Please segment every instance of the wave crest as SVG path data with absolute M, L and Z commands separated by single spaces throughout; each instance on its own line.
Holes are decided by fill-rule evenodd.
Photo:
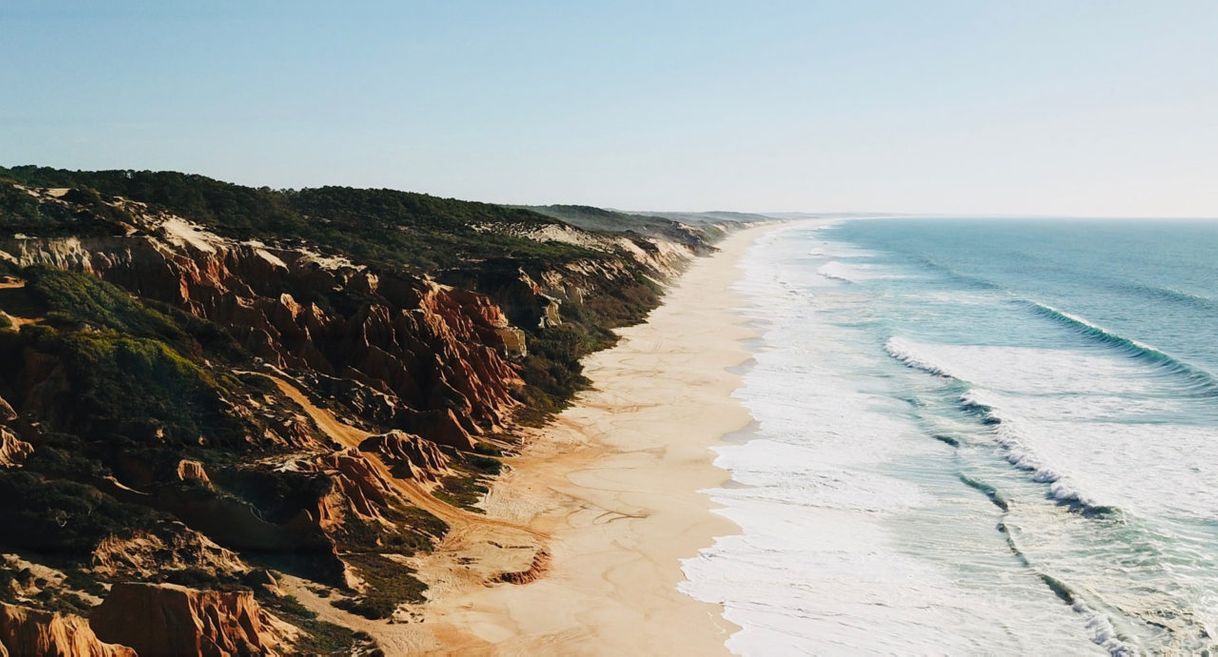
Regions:
M 1036 301 L 1024 301 L 1036 314 L 1054 321 L 1096 342 L 1113 348 L 1157 368 L 1183 378 L 1194 393 L 1207 397 L 1218 397 L 1218 379 L 1208 372 L 1187 363 L 1151 345 L 1126 337 L 1092 322 L 1084 318 Z
M 977 418 L 980 423 L 992 427 L 996 442 L 1002 450 L 1005 460 L 1014 467 L 1028 473 L 1033 481 L 1046 484 L 1048 497 L 1058 503 L 1069 507 L 1087 517 L 1111 517 L 1119 514 L 1119 510 L 1109 505 L 1099 503 L 1089 497 L 1064 474 L 1054 469 L 1021 441 L 1017 420 L 1001 415 L 983 393 L 973 389 L 967 389 L 958 397 L 958 406 L 964 412 Z M 946 366 L 918 353 L 917 347 L 912 343 L 896 336 L 885 342 L 885 350 L 890 356 L 908 367 L 962 384 L 968 383 L 953 374 Z
M 826 279 L 835 280 L 847 283 L 856 283 L 854 279 L 848 276 L 848 270 L 846 266 L 837 261 L 831 261 L 822 265 L 817 269 L 817 273 Z
M 1127 283 L 1120 288 L 1140 295 L 1147 298 L 1174 303 L 1210 311 L 1218 311 L 1218 301 L 1202 295 L 1174 288 L 1140 284 L 1141 283 Z
M 1016 468 L 1028 473 L 1033 481 L 1048 485 L 1047 494 L 1049 498 L 1078 512 L 1087 517 L 1108 518 L 1119 515 L 1120 511 L 1116 507 L 1100 503 L 1086 495 L 1067 475 L 1055 469 L 1021 441 L 1017 420 L 1003 416 L 977 392 L 969 390 L 960 396 L 959 404 L 963 410 L 980 418 L 982 423 L 993 426 L 995 439 L 1002 450 L 1006 461 Z
M 900 337 L 891 337 L 884 345 L 885 351 L 893 358 L 911 368 L 920 370 L 933 375 L 945 378 L 958 378 L 930 360 L 917 354 L 914 344 Z

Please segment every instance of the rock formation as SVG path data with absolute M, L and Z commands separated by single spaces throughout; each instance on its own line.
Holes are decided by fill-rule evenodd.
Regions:
M 261 608 L 250 591 L 200 591 L 181 586 L 127 583 L 115 585 L 103 603 L 94 610 L 89 622 L 98 637 L 110 642 L 131 646 L 139 657 L 244 657 L 280 655 L 288 643 L 290 631 Z
M 7 428 L 0 426 L 0 468 L 19 467 L 33 450 L 33 446 L 29 443 L 21 440 Z
M 394 476 L 422 481 L 435 481 L 448 471 L 449 459 L 436 444 L 417 435 L 395 430 L 387 433 L 369 437 L 359 446 L 362 451 L 375 453 L 393 468 Z
M 134 530 L 121 535 L 115 534 L 104 538 L 92 552 L 92 568 L 95 573 L 112 577 L 147 578 L 190 569 L 195 569 L 236 577 L 248 571 L 248 567 L 237 554 L 216 544 L 205 536 L 182 525 L 156 533 Z
M 612 341 L 609 329 L 640 320 L 658 300 L 657 283 L 708 246 L 696 230 L 667 226 L 675 241 L 653 233 L 588 231 L 526 211 L 380 190 L 319 189 L 288 193 L 231 186 L 197 177 L 142 172 L 81 174 L 85 183 L 19 183 L 7 176 L 43 174 L 3 169 L 0 180 L 0 313 L 22 319 L 0 333 L 0 524 L 15 529 L 0 541 L 3 552 L 57 553 L 68 565 L 53 581 L 13 593 L 25 604 L 83 609 L 103 598 L 90 620 L 10 606 L 0 614 L 0 642 L 10 654 L 117 655 L 158 655 L 291 655 L 298 637 L 238 587 L 279 594 L 276 577 L 252 562 L 367 598 L 377 580 L 418 600 L 424 587 L 402 563 L 461 530 L 474 514 L 449 505 L 466 504 L 499 468 L 487 447 L 510 445 L 521 411 L 553 412 L 581 386 L 579 357 Z M 545 551 L 532 561 L 489 576 L 488 582 L 525 583 L 545 571 Z M 395 608 L 402 598 L 369 602 L 373 611 Z M 428 252 L 412 259 L 380 242 Z M 196 582 L 204 591 L 158 582 Z
M 195 460 L 184 459 L 178 462 L 176 473 L 179 479 L 183 481 L 194 481 L 206 486 L 210 486 L 211 482 L 204 466 L 201 462 Z
M 331 484 L 323 495 L 315 501 L 315 506 L 308 510 L 309 519 L 325 530 L 341 524 L 344 518 L 353 517 L 365 520 L 383 521 L 392 501 L 396 495 L 394 488 L 374 466 L 371 462 L 354 449 L 345 449 L 295 464 L 300 469 L 325 474 Z
M 136 651 L 129 647 L 102 642 L 94 633 L 87 620 L 81 617 L 32 609 L 15 605 L 0 603 L 0 657 L 139 657 Z
M 145 298 L 170 303 L 226 327 L 251 353 L 278 367 L 352 379 L 391 396 L 400 411 L 451 408 L 461 416 L 466 433 L 501 425 L 513 403 L 510 391 L 521 382 L 507 360 L 525 349 L 501 312 L 487 297 L 421 280 L 386 274 L 375 275 L 350 263 L 320 260 L 305 250 L 271 250 L 200 233 L 209 237 L 176 244 L 168 237 L 97 238 L 86 245 L 77 239 L 25 239 L 7 247 L 21 265 L 41 264 L 91 273 Z M 321 291 L 369 300 L 345 313 L 324 310 L 315 302 L 300 302 Z
M 33 445 L 20 439 L 16 433 L 5 425 L 17 419 L 18 415 L 11 406 L 4 398 L 0 396 L 0 468 L 19 467 L 33 450 Z

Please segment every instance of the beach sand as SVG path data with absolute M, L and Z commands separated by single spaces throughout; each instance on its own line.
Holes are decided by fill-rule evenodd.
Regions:
M 679 560 L 694 556 L 717 536 L 736 532 L 735 524 L 711 512 L 712 503 L 702 490 L 723 484 L 728 473 L 713 466 L 713 445 L 750 422 L 749 414 L 730 396 L 740 378 L 730 370 L 750 357 L 742 342 L 752 334 L 735 311 L 740 299 L 729 289 L 739 276 L 738 262 L 752 241 L 769 227 L 761 226 L 735 233 L 720 244 L 720 254 L 695 260 L 644 324 L 622 330 L 620 344 L 589 357 L 584 364 L 594 387 L 533 438 L 493 488 L 486 503 L 488 516 L 522 524 L 544 536 L 550 559 L 546 570 L 530 584 L 436 589 L 436 599 L 424 606 L 428 639 L 414 645 L 440 653 L 521 655 L 727 655 L 723 642 L 737 628 L 722 618 L 720 606 L 697 601 L 676 590 L 683 577 Z

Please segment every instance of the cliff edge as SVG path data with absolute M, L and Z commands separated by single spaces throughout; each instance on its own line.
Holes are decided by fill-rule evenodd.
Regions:
M 541 424 L 584 384 L 578 359 L 613 342 L 612 328 L 639 321 L 659 302 L 662 286 L 692 258 L 710 252 L 725 226 L 619 215 L 617 226 L 569 224 L 557 210 L 538 212 L 385 190 L 248 188 L 186 174 L 127 171 L 80 172 L 17 166 L 0 170 L 0 524 L 11 530 L 0 536 L 1 649 L 13 654 L 114 655 L 376 654 L 368 623 L 410 622 L 410 607 L 431 595 L 416 570 L 423 555 L 442 555 L 452 577 L 485 586 L 527 581 L 546 568 L 545 537 L 486 517 L 477 505 L 502 456 L 520 448 L 520 426 Z M 309 604 L 284 591 L 286 580 Z

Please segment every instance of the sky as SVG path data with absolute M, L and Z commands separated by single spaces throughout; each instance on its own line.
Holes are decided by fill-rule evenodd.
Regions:
M 711 1 L 330 2 L 0 1 L 0 166 L 30 163 L 76 169 L 116 168 L 180 170 L 245 184 L 292 188 L 328 184 L 391 188 L 501 203 L 576 203 L 628 209 L 1218 217 L 1218 2 L 1210 0 Z

